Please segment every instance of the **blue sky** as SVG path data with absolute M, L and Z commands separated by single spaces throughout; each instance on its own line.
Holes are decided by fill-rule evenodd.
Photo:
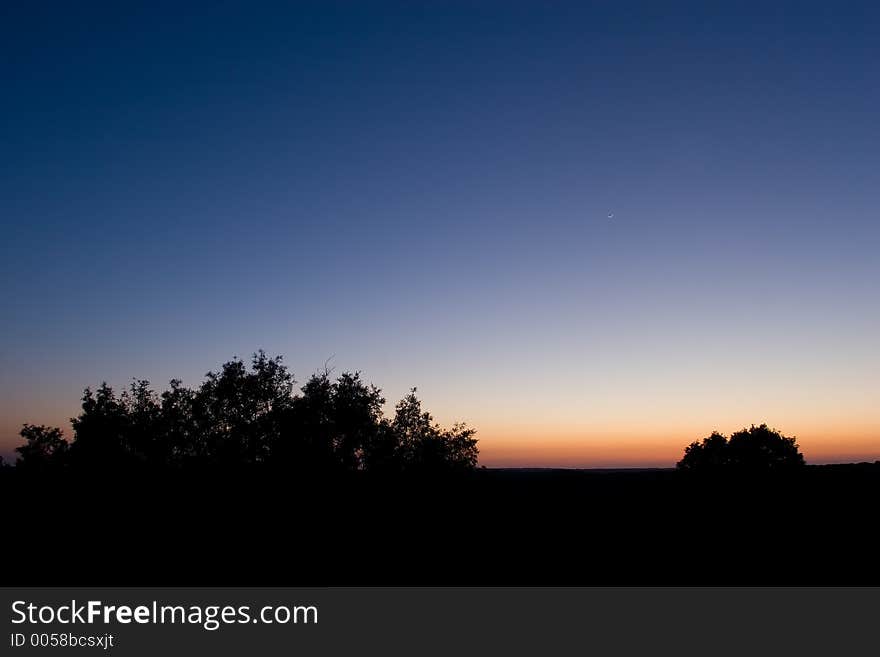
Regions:
M 601 464 L 664 462 L 702 434 L 765 421 L 805 437 L 823 459 L 839 453 L 880 457 L 878 328 L 880 136 L 877 118 L 880 9 L 869 3 L 572 3 L 168 3 L 5 5 L 0 16 L 3 91 L 0 172 L 2 315 L 0 322 L 0 451 L 8 454 L 21 422 L 65 423 L 85 386 L 145 376 L 160 386 L 174 376 L 192 384 L 227 359 L 262 348 L 284 355 L 300 381 L 332 355 L 338 369 L 361 369 L 393 399 L 415 384 L 441 421 L 468 420 L 478 428 L 489 462 Z

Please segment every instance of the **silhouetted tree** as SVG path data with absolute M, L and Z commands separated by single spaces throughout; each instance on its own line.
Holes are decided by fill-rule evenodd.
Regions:
M 317 471 L 325 471 L 332 470 L 336 464 L 333 449 L 333 423 L 332 419 L 333 397 L 333 385 L 328 372 L 312 375 L 301 389 L 303 395 L 295 397 L 290 408 L 282 417 L 282 427 L 273 450 L 274 461 L 279 467 Z
M 421 410 L 421 404 L 415 394 L 417 389 L 413 388 L 408 395 L 397 404 L 394 418 L 389 427 L 396 440 L 399 461 L 404 469 L 431 470 L 468 470 L 476 468 L 478 453 L 474 437 L 475 431 L 462 424 L 455 425 L 451 430 L 444 430 L 434 422 L 430 413 Z
M 105 382 L 100 385 L 96 391 L 86 388 L 83 395 L 80 416 L 71 419 L 74 432 L 74 440 L 71 446 L 71 459 L 76 465 L 96 469 L 116 468 L 124 466 L 131 461 L 127 443 L 129 420 L 126 405 L 117 398 L 112 388 Z
M 269 358 L 262 350 L 253 356 L 251 372 L 239 358 L 225 363 L 219 372 L 209 372 L 195 396 L 194 405 L 201 417 L 200 454 L 210 460 L 231 464 L 258 464 L 267 460 L 272 442 L 279 430 L 281 415 L 292 403 L 293 378 L 282 363 L 281 357 Z
M 50 428 L 44 425 L 25 424 L 19 434 L 27 443 L 14 449 L 18 455 L 15 466 L 30 470 L 43 470 L 64 465 L 67 459 L 69 444 L 63 437 L 62 429 L 55 427 Z
M 730 463 L 733 467 L 759 470 L 770 469 L 774 470 L 796 468 L 804 465 L 804 458 L 799 450 L 795 437 L 786 437 L 774 429 L 769 428 L 765 423 L 758 426 L 753 425 L 748 429 L 743 429 L 731 435 L 727 448 Z
M 382 412 L 381 408 L 385 401 L 379 389 L 362 381 L 359 373 L 344 373 L 335 380 L 330 380 L 329 371 L 312 376 L 301 389 L 302 395 L 294 398 L 290 411 L 286 415 L 284 426 L 273 454 L 277 462 L 296 465 L 308 464 L 312 468 L 324 470 L 351 471 L 368 469 L 380 429 Z
M 195 391 L 172 379 L 169 389 L 158 395 L 146 380 L 135 380 L 119 396 L 106 383 L 83 392 L 81 413 L 71 421 L 75 435 L 69 447 L 57 429 L 27 425 L 21 435 L 29 442 L 18 449 L 22 466 L 60 462 L 69 456 L 72 467 L 111 471 L 133 467 L 246 466 L 270 465 L 277 470 L 318 473 L 326 472 L 434 470 L 459 471 L 475 468 L 478 453 L 474 430 L 460 424 L 443 430 L 422 407 L 413 390 L 398 404 L 393 420 L 383 419 L 384 398 L 378 388 L 363 381 L 359 372 L 346 372 L 332 381 L 328 371 L 311 376 L 297 395 L 293 393 L 294 380 L 279 357 L 270 358 L 262 350 L 253 355 L 249 367 L 239 358 L 225 363 L 218 372 L 208 372 L 204 381 Z
M 128 456 L 140 462 L 158 466 L 166 465 L 168 454 L 168 449 L 162 429 L 161 406 L 157 394 L 151 389 L 148 380 L 134 380 L 130 385 L 129 389 L 121 394 L 119 402 L 122 407 L 125 417 L 122 441 L 123 447 Z
M 804 459 L 798 448 L 796 440 L 785 436 L 764 424 L 735 432 L 729 439 L 715 431 L 701 442 L 695 442 L 686 447 L 683 458 L 677 464 L 677 469 L 690 471 L 735 470 L 776 470 L 796 468 L 804 465 Z
M 678 469 L 691 470 L 701 470 L 714 469 L 728 465 L 728 455 L 727 451 L 728 443 L 726 436 L 714 431 L 709 437 L 705 438 L 700 442 L 694 442 L 685 448 L 684 457 L 677 464 Z
M 160 397 L 160 440 L 166 449 L 165 464 L 178 466 L 194 462 L 207 456 L 201 428 L 206 425 L 205 415 L 196 401 L 196 392 L 182 385 L 180 379 L 171 379 L 170 389 L 163 392 Z
M 368 386 L 360 378 L 360 372 L 353 373 L 343 373 L 336 381 L 333 387 L 332 404 L 333 426 L 334 424 L 333 450 L 341 467 L 345 470 L 360 470 L 364 468 L 365 446 L 372 444 L 378 429 L 382 413 L 381 407 L 385 402 L 380 390 L 374 386 Z

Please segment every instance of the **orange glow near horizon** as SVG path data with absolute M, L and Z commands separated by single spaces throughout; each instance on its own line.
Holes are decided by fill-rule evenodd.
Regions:
M 628 423 L 609 414 L 600 421 L 584 422 L 556 413 L 552 422 L 527 422 L 525 410 L 518 419 L 502 423 L 491 421 L 497 409 L 475 407 L 467 424 L 477 429 L 481 465 L 488 467 L 546 467 L 579 468 L 672 467 L 681 458 L 685 445 L 700 440 L 716 430 L 728 435 L 752 423 L 734 422 L 728 417 L 725 423 L 713 423 L 706 420 L 675 421 L 669 411 L 651 421 L 647 416 L 631 417 Z M 863 417 L 859 420 L 851 416 L 845 424 L 842 418 L 804 414 L 798 423 L 793 414 L 780 413 L 778 421 L 756 417 L 754 424 L 765 422 L 788 436 L 794 436 L 808 463 L 858 462 L 880 460 L 880 422 Z M 20 427 L 11 416 L 0 417 L 0 453 L 8 460 L 14 460 L 14 448 L 20 444 L 18 433 Z M 69 418 L 77 413 L 75 407 L 62 412 L 56 407 L 45 407 L 33 415 L 40 418 L 40 423 L 61 427 L 69 440 L 72 436 Z M 446 427 L 461 417 L 441 412 L 436 419 Z
M 501 433 L 480 431 L 480 464 L 489 467 L 595 467 L 673 467 L 681 457 L 685 446 L 710 434 L 713 429 L 703 431 L 642 433 L 638 432 L 622 432 L 599 434 L 559 431 L 541 433 L 535 430 Z M 838 427 L 836 438 L 828 439 L 831 434 L 815 430 L 801 434 L 780 429 L 786 435 L 794 435 L 808 463 L 857 462 L 880 460 L 880 428 L 869 431 L 849 431 L 842 435 Z M 718 429 L 727 435 L 742 427 L 730 430 Z

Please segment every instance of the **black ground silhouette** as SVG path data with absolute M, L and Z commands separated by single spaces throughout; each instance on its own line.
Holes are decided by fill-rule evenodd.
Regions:
M 7 535 L 7 584 L 135 585 L 552 584 L 876 584 L 876 512 L 880 482 L 880 464 L 839 466 L 808 466 L 798 473 L 771 477 L 692 477 L 674 470 L 625 472 L 487 470 L 451 477 L 434 475 L 377 477 L 359 474 L 290 479 L 257 471 L 235 470 L 157 476 L 147 473 L 97 477 L 6 475 L 2 479 Z
M 473 429 L 438 427 L 412 393 L 398 404 L 393 418 L 381 417 L 381 392 L 349 373 L 332 380 L 327 372 L 310 378 L 299 395 L 281 362 L 258 353 L 249 371 L 239 360 L 228 363 L 194 392 L 175 382 L 159 397 L 142 381 L 118 397 L 107 386 L 86 393 L 70 444 L 55 429 L 27 424 L 17 466 L 0 469 L 0 489 L 5 503 L 7 585 L 323 585 L 736 584 L 877 584 L 875 524 L 880 482 L 880 463 L 831 466 L 805 466 L 794 441 L 763 425 L 690 445 L 677 469 L 625 471 L 553 470 L 495 470 L 479 468 Z

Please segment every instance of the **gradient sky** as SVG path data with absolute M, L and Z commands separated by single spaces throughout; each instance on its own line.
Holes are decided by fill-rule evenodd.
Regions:
M 876 3 L 344 3 L 152 3 L 4 3 L 0 12 L 0 222 L 0 453 L 9 457 L 22 422 L 68 425 L 84 386 L 148 377 L 160 389 L 173 376 L 197 386 L 206 371 L 259 348 L 282 354 L 300 382 L 332 356 L 336 370 L 359 369 L 394 401 L 413 385 L 440 422 L 466 421 L 478 429 L 483 465 L 672 465 L 691 440 L 764 421 L 797 438 L 809 462 L 880 459 L 880 121 L 880 6 Z

